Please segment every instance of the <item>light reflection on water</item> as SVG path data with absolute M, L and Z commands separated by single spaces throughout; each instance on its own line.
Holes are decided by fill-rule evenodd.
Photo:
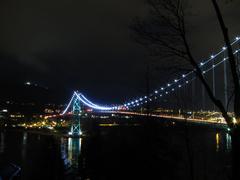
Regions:
M 220 134 L 218 133 L 216 133 L 216 152 L 218 152 L 220 147 Z
M 24 132 L 22 138 L 22 151 L 21 152 L 23 161 L 25 158 L 26 160 L 26 155 L 27 145 L 28 133 L 26 132 Z
M 232 147 L 231 143 L 232 143 L 231 137 L 229 133 L 226 133 L 226 149 L 228 152 L 231 151 Z
M 4 143 L 5 139 L 5 136 L 3 132 L 1 132 L 0 139 L 0 153 L 3 153 L 5 148 L 5 143 L 4 145 L 5 141 Z
M 64 159 L 64 163 L 66 167 L 72 167 L 77 168 L 79 164 L 79 160 L 78 159 L 81 152 L 81 148 L 82 138 L 72 138 L 68 137 L 70 138 L 61 138 L 61 146 L 62 158 Z
M 219 149 L 223 149 L 227 152 L 230 152 L 232 148 L 231 143 L 232 143 L 231 140 L 231 135 L 228 133 L 216 133 L 215 137 L 216 145 L 216 152 L 218 152 L 221 150 Z
M 24 132 L 23 135 L 23 145 L 26 145 L 27 143 L 27 139 L 28 135 L 27 132 Z

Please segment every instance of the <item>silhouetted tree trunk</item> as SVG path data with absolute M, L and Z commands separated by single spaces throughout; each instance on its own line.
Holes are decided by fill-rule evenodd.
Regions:
M 240 178 L 240 125 L 239 127 L 240 119 L 240 93 L 239 74 L 237 64 L 237 63 L 234 56 L 230 40 L 228 32 L 228 29 L 225 24 L 219 7 L 216 1 L 217 0 L 212 0 L 213 5 L 215 9 L 216 13 L 222 32 L 227 49 L 229 60 L 232 75 L 234 84 L 234 92 L 235 96 L 234 101 L 234 112 L 237 123 L 235 126 L 231 127 L 232 131 L 231 133 L 232 139 L 232 162 L 233 160 L 232 167 L 233 175 L 232 179 L 236 180 Z
M 228 29 L 225 25 L 220 9 L 216 0 L 211 0 L 215 10 L 222 31 L 228 54 L 228 60 L 230 65 L 231 73 L 234 85 L 234 116 L 237 122 L 235 125 L 233 122 L 233 118 L 228 113 L 221 100 L 216 97 L 208 84 L 196 59 L 192 53 L 187 37 L 186 24 L 186 10 L 187 6 L 186 1 L 182 0 L 146 0 L 150 8 L 150 16 L 145 20 L 137 18 L 131 28 L 135 33 L 135 38 L 137 42 L 147 47 L 150 52 L 161 59 L 176 59 L 182 63 L 183 61 L 191 64 L 197 76 L 204 86 L 211 100 L 220 111 L 231 131 L 232 140 L 233 174 L 233 179 L 240 180 L 240 94 L 239 73 L 228 33 Z

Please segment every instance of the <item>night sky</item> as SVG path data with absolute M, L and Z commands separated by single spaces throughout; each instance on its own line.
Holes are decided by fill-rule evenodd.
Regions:
M 147 11 L 143 0 L 90 0 L 84 1 L 72 0 L 0 0 L 0 60 L 1 94 L 2 98 L 8 98 L 22 92 L 17 91 L 18 87 L 28 81 L 36 83 L 43 87 L 47 87 L 53 91 L 57 100 L 63 103 L 69 99 L 73 90 L 79 90 L 95 101 L 105 104 L 112 103 L 120 103 L 129 97 L 133 97 L 144 93 L 145 82 L 146 62 L 149 59 L 144 48 L 134 42 L 129 27 L 136 16 L 145 16 Z M 191 9 L 193 16 L 189 17 L 192 26 L 189 35 L 189 39 L 192 45 L 192 49 L 195 55 L 199 59 L 209 57 L 210 54 L 220 49 L 223 44 L 223 40 L 213 8 L 210 0 L 191 0 Z M 227 4 L 226 1 L 221 1 L 221 8 L 232 39 L 240 33 L 240 25 L 239 21 L 240 15 L 240 1 L 237 0 Z M 158 72 L 159 81 L 153 83 L 153 87 L 161 86 L 161 83 L 168 80 L 171 74 Z

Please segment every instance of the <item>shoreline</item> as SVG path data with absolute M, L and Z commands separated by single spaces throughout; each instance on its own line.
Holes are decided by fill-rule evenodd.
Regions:
M 47 136 L 53 136 L 59 138 L 66 138 L 71 137 L 66 133 L 58 130 L 40 129 L 36 128 L 28 129 L 21 127 L 0 127 L 0 131 L 6 131 L 4 130 L 11 131 L 25 132 L 29 133 L 36 134 Z M 215 129 L 227 130 L 228 129 L 227 125 L 218 123 L 209 123 L 199 122 L 185 121 L 185 122 L 178 119 L 175 119 L 170 122 L 168 119 L 163 118 L 162 120 L 164 121 L 158 123 L 162 124 L 160 123 L 165 123 L 167 122 L 175 124 L 176 122 L 179 126 L 179 127 L 183 126 L 196 127 L 196 126 L 208 128 Z M 139 126 L 144 126 L 143 124 L 139 123 Z M 121 127 L 126 125 L 121 124 L 123 125 L 118 126 L 116 127 Z M 113 126 L 105 127 L 104 125 L 104 128 L 110 128 Z M 131 127 L 130 123 L 129 125 L 128 123 L 129 127 Z M 131 125 L 134 126 L 134 125 L 135 124 Z

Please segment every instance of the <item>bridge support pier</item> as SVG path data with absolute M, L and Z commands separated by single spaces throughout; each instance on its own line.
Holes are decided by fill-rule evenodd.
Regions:
M 82 113 L 81 108 L 80 102 L 77 98 L 74 100 L 72 112 L 73 112 L 73 121 L 71 127 L 71 131 L 70 129 L 69 135 L 74 137 L 78 137 L 82 135 L 80 122 L 81 116 L 81 111 Z

